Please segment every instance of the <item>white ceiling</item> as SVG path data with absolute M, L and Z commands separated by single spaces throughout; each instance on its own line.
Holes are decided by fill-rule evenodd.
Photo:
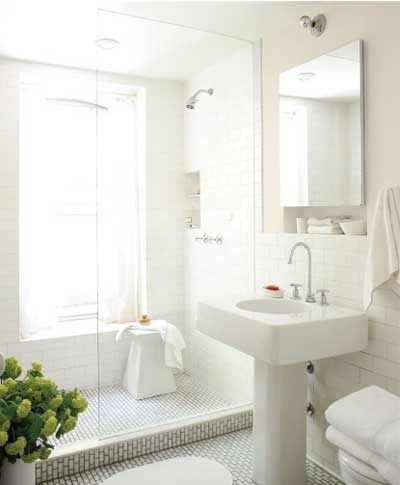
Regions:
M 109 51 L 99 50 L 98 55 L 98 66 L 100 70 L 105 71 L 133 74 L 148 77 L 181 80 L 186 80 L 196 73 L 246 44 L 247 42 L 219 35 L 207 33 L 174 25 L 141 19 L 130 16 L 101 11 L 98 16 L 98 37 L 115 38 L 121 42 L 120 47 Z
M 270 29 L 280 28 L 291 21 L 297 23 L 299 15 L 305 13 L 312 14 L 318 10 L 318 3 L 268 2 L 123 2 L 113 0 L 0 0 L 0 56 L 73 67 L 95 69 L 98 65 L 102 70 L 151 77 L 183 80 L 242 45 L 239 41 L 226 36 L 230 36 L 251 40 L 257 39 Z M 121 41 L 121 47 L 108 52 L 101 51 L 94 46 L 94 40 L 98 37 L 114 37 Z M 170 22 L 206 31 L 222 33 L 225 37 L 208 34 L 188 28 L 182 28 L 164 23 L 156 23 L 109 12 L 117 12 Z M 108 10 L 97 15 L 97 7 Z
M 138 1 L 98 0 L 98 5 L 103 8 L 127 13 L 134 15 L 161 20 L 212 32 L 221 33 L 249 40 L 257 40 L 269 31 L 280 30 L 291 25 L 297 26 L 300 16 L 306 14 L 312 16 L 323 11 L 325 6 L 338 2 L 288 1 L 198 1 L 180 1 L 176 2 L 162 1 L 156 2 L 148 1 L 136 2 Z

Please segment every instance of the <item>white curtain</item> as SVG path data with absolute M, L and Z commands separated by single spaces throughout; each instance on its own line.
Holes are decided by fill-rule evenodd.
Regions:
M 135 320 L 139 313 L 146 313 L 145 213 L 144 165 L 138 151 L 136 109 L 135 98 L 123 95 L 102 94 L 101 103 L 108 107 L 107 111 L 66 103 L 62 105 L 47 102 L 45 89 L 31 86 L 21 91 L 20 142 L 20 331 L 22 338 L 43 335 L 57 324 L 57 315 L 64 306 L 80 297 L 96 300 L 96 274 L 95 257 L 97 252 L 97 291 L 100 319 L 105 322 L 125 322 Z M 94 223 L 97 210 L 97 243 Z M 97 122 L 97 171 L 96 166 L 96 118 Z M 90 244 L 94 254 L 89 253 Z
M 20 333 L 22 338 L 28 338 L 53 325 L 56 317 L 56 296 L 55 291 L 56 269 L 53 264 L 55 257 L 55 240 L 52 228 L 52 216 L 49 210 L 54 200 L 54 186 L 52 182 L 52 175 L 54 171 L 54 161 L 46 152 L 48 134 L 44 123 L 38 123 L 38 114 L 44 114 L 48 108 L 43 98 L 36 93 L 22 88 L 21 93 L 20 120 L 20 164 L 19 168 L 20 178 L 19 250 L 20 258 Z
M 135 98 L 123 95 L 102 94 L 99 99 L 100 104 L 108 107 L 107 111 L 98 111 L 98 251 L 99 315 L 100 321 L 107 323 L 114 322 L 127 322 L 135 320 L 140 314 L 146 312 L 146 272 L 145 239 L 145 197 L 144 168 L 139 155 L 137 110 Z

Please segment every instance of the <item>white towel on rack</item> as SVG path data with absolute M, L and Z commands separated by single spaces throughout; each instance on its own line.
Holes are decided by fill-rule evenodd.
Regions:
M 366 310 L 370 305 L 372 301 L 373 292 L 380 286 L 386 283 L 396 294 L 400 296 L 400 190 L 399 186 L 388 188 L 384 188 L 379 192 L 372 225 L 370 244 L 367 260 L 364 284 L 363 306 Z

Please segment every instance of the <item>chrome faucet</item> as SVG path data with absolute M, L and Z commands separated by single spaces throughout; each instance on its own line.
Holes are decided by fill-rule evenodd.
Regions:
M 315 297 L 312 291 L 311 287 L 312 287 L 311 283 L 312 273 L 312 258 L 311 251 L 310 247 L 306 244 L 302 242 L 298 242 L 292 247 L 288 262 L 288 264 L 292 264 L 293 255 L 295 251 L 298 247 L 302 247 L 306 250 L 308 257 L 308 285 L 307 294 L 305 300 L 306 302 L 310 303 L 314 303 L 316 302 Z

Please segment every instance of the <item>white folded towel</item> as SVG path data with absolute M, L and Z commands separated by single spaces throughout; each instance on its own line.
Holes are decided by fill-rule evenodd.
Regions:
M 344 434 L 335 429 L 333 426 L 329 426 L 326 432 L 326 436 L 327 440 L 339 448 L 345 451 L 354 457 L 376 469 L 379 474 L 390 483 L 393 485 L 400 485 L 400 468 L 394 464 L 387 461 L 384 457 L 365 448 Z
M 116 336 L 116 342 L 119 342 L 126 333 L 131 331 L 136 332 L 148 332 L 153 333 L 158 332 L 165 344 L 165 362 L 166 366 L 176 368 L 183 370 L 183 363 L 182 350 L 186 347 L 184 339 L 178 328 L 174 325 L 164 320 L 151 320 L 150 324 L 144 326 L 136 322 L 130 323 L 121 327 Z
M 391 188 L 384 188 L 379 192 L 372 225 L 370 245 L 367 260 L 364 284 L 364 290 L 363 301 L 364 309 L 368 308 L 372 301 L 372 296 L 375 289 L 387 282 L 389 286 L 396 294 L 400 296 L 400 190 L 399 185 Z
M 400 419 L 396 420 L 396 421 L 388 423 L 382 430 L 378 432 L 374 438 L 374 449 L 378 451 L 387 461 L 397 464 L 399 468 L 399 481 L 400 479 Z
M 400 433 L 396 432 L 400 429 L 397 422 L 400 418 L 400 398 L 376 386 L 370 386 L 340 399 L 329 406 L 325 413 L 327 421 L 339 431 L 349 437 L 363 447 L 380 455 L 400 468 Z
M 319 219 L 314 217 L 310 217 L 307 222 L 308 222 L 308 225 L 313 226 L 323 226 L 321 227 L 328 226 L 338 226 L 340 221 L 341 222 L 345 222 L 349 220 L 351 218 L 348 216 L 327 216 L 327 217 Z
M 343 234 L 343 231 L 339 225 L 323 226 L 317 226 L 309 225 L 307 231 L 311 234 Z

